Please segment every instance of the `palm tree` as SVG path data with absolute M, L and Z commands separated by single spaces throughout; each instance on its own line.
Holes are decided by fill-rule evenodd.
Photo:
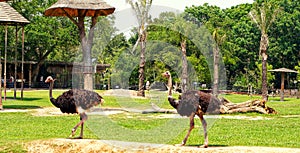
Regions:
M 139 70 L 139 83 L 138 96 L 145 96 L 144 88 L 145 70 L 145 53 L 146 47 L 147 31 L 146 33 L 148 18 L 149 20 L 149 14 L 150 8 L 152 4 L 152 0 L 126 0 L 126 2 L 130 4 L 133 10 L 135 11 L 137 19 L 138 19 L 139 26 L 138 33 L 138 39 L 135 45 L 133 51 L 139 42 L 140 43 L 141 49 L 140 59 Z
M 261 32 L 260 49 L 259 49 L 262 60 L 262 98 L 267 101 L 267 96 L 268 92 L 267 87 L 267 60 L 268 56 L 267 51 L 269 43 L 268 31 L 272 24 L 275 20 L 277 15 L 278 15 L 281 10 L 278 4 L 272 3 L 268 0 L 264 0 L 263 3 L 260 4 L 256 2 L 255 1 L 253 9 L 249 12 L 249 15 L 253 22 L 257 25 Z
M 220 52 L 219 48 L 224 41 L 225 41 L 226 35 L 226 34 L 221 35 L 217 27 L 213 32 L 213 34 L 212 36 L 216 43 L 214 47 L 213 48 L 214 66 L 213 84 L 213 95 L 216 97 L 218 97 L 219 83 L 219 69 L 220 63 L 219 65 L 220 57 Z

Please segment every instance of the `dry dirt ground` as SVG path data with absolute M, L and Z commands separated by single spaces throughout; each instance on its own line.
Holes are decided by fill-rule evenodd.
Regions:
M 255 147 L 232 146 L 228 147 L 216 147 L 212 146 L 208 148 L 200 148 L 192 146 L 179 147 L 175 146 L 167 145 L 154 144 L 138 143 L 127 142 L 113 141 L 97 140 L 83 139 L 79 140 L 65 139 L 53 139 L 51 140 L 43 140 L 35 141 L 28 143 L 24 145 L 27 149 L 29 153 L 58 153 L 56 152 L 65 153 L 145 153 L 191 153 L 261 153 L 300 153 L 300 149 L 284 148 Z

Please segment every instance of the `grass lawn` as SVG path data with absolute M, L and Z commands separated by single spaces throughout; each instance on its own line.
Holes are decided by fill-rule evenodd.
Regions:
M 233 119 L 219 118 L 220 119 L 207 118 L 209 126 L 208 132 L 210 145 L 219 146 L 258 146 L 287 147 L 300 148 L 300 99 L 286 98 L 284 102 L 279 102 L 279 99 L 273 98 L 266 104 L 280 112 L 275 115 L 264 115 L 255 113 L 241 114 L 230 114 L 236 116 L 240 115 L 254 117 L 262 117 L 268 119 L 260 120 Z M 18 109 L 31 110 L 28 112 L 19 112 L 11 113 L 5 112 L 0 112 L 0 152 L 26 152 L 21 144 L 35 140 L 57 138 L 66 138 L 70 133 L 72 128 L 79 120 L 79 115 L 49 116 L 34 116 L 31 111 L 38 108 L 49 107 L 53 107 L 48 98 L 48 90 L 24 91 L 24 100 L 12 100 L 13 92 L 7 92 L 8 98 L 3 103 L 5 109 Z M 90 115 L 85 130 L 85 138 L 146 142 L 174 144 L 181 142 L 189 126 L 189 122 L 187 118 L 160 118 L 161 114 L 122 113 L 106 116 Z M 150 101 L 153 101 L 161 107 L 166 108 L 171 108 L 166 99 L 156 98 L 156 93 L 154 97 L 139 99 L 124 97 L 104 96 L 105 102 L 104 107 L 125 107 L 134 108 L 138 103 L 138 107 L 148 106 Z M 196 125 L 186 145 L 199 145 L 203 143 L 202 125 L 196 118 Z M 223 95 L 228 99 L 236 103 L 245 101 L 251 99 L 246 95 Z M 55 97 L 62 93 L 62 90 L 55 90 L 53 94 Z M 261 97 L 253 97 L 253 99 L 258 99 Z M 99 91 L 100 95 L 104 91 Z

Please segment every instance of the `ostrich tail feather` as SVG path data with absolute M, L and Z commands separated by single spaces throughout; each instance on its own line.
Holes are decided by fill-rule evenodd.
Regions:
M 177 100 L 170 96 L 168 96 L 168 100 L 170 104 L 173 108 L 177 109 L 177 108 L 179 104 L 179 102 Z

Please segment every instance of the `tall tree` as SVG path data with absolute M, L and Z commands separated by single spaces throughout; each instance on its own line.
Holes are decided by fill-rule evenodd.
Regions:
M 213 48 L 213 53 L 214 61 L 213 63 L 214 67 L 213 84 L 213 95 L 216 97 L 218 97 L 219 87 L 219 71 L 220 63 L 219 65 L 220 59 L 220 52 L 219 47 L 225 40 L 226 35 L 224 34 L 220 34 L 219 30 L 217 29 L 215 29 L 212 36 L 216 43 Z
M 140 59 L 139 70 L 139 87 L 137 95 L 140 96 L 145 96 L 144 88 L 145 72 L 145 63 L 146 65 L 145 58 L 146 45 L 147 35 L 147 24 L 150 17 L 149 14 L 150 9 L 152 4 L 152 0 L 126 0 L 126 2 L 130 4 L 133 10 L 135 11 L 139 26 L 138 31 L 138 39 L 136 44 L 138 44 L 139 42 L 141 49 Z
M 180 56 L 181 58 L 181 69 L 180 67 L 181 74 L 180 79 L 181 77 L 181 88 L 182 92 L 186 92 L 191 86 L 191 81 L 195 81 L 190 78 L 192 75 L 190 71 L 191 67 L 188 67 L 188 61 L 189 55 L 193 54 L 194 50 L 198 50 L 197 49 L 194 43 L 193 45 L 192 39 L 196 37 L 197 38 L 199 37 L 195 36 L 195 34 L 198 29 L 198 27 L 193 23 L 184 18 L 188 16 L 185 13 L 177 15 L 175 13 L 171 12 L 165 12 L 160 14 L 159 18 L 153 20 L 154 26 L 149 30 L 150 39 L 164 41 L 166 41 L 171 44 L 177 47 L 181 52 Z M 196 41 L 198 40 L 193 40 Z
M 226 55 L 231 54 L 226 52 L 225 53 L 225 46 L 228 45 L 225 41 L 226 34 L 225 36 L 226 31 L 231 28 L 230 23 L 231 25 L 232 20 L 228 18 L 224 12 L 220 7 L 214 6 L 209 6 L 207 3 L 202 6 L 196 7 L 194 6 L 186 9 L 185 11 L 194 16 L 197 17 L 198 22 L 202 25 L 209 30 L 213 40 L 211 43 L 212 53 L 210 50 L 207 54 L 212 58 L 210 63 L 211 67 L 212 79 L 212 87 L 214 96 L 218 96 L 218 92 L 220 84 L 221 82 L 223 85 L 226 78 L 223 73 L 221 78 L 219 78 L 219 72 L 223 72 L 222 67 L 223 66 L 221 62 L 223 62 L 221 54 L 221 49 L 225 56 Z M 224 58 L 227 60 L 230 58 Z M 226 44 L 224 46 L 223 43 Z
M 276 17 L 280 11 L 281 10 L 278 4 L 270 2 L 271 1 L 265 0 L 261 3 L 256 2 L 253 4 L 253 8 L 249 13 L 249 15 L 253 22 L 257 25 L 261 32 L 261 36 L 260 45 L 259 51 L 262 59 L 262 99 L 267 100 L 268 91 L 267 87 L 267 62 L 268 56 L 267 51 L 269 44 L 269 39 L 268 32 L 273 22 L 275 21 Z

